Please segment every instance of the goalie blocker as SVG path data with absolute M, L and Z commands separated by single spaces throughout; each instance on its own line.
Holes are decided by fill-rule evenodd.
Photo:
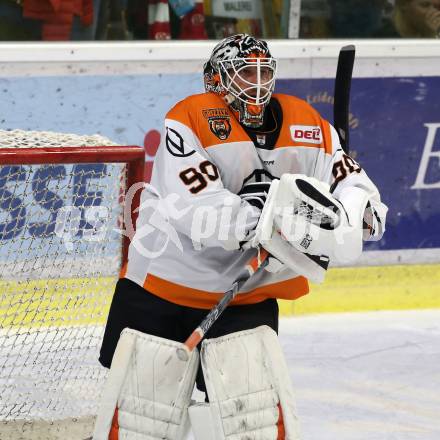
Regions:
M 275 332 L 266 326 L 203 341 L 200 355 L 210 402 L 190 405 L 199 356 L 196 349 L 185 362 L 176 354 L 183 344 L 128 329 L 123 331 L 116 350 L 97 419 L 93 439 L 106 440 L 110 438 L 148 440 L 152 438 L 166 438 L 170 440 L 184 440 L 188 432 L 188 407 L 195 440 L 216 440 L 257 438 L 271 440 L 299 440 L 298 427 L 292 389 L 286 363 Z

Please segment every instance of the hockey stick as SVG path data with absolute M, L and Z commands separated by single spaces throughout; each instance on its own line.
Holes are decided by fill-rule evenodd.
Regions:
M 220 300 L 210 311 L 200 324 L 184 342 L 185 348 L 179 348 L 177 352 L 178 358 L 186 362 L 189 358 L 189 355 L 201 341 L 207 332 L 223 312 L 231 301 L 233 300 L 241 288 L 252 275 L 260 268 L 264 267 L 267 263 L 268 252 L 259 246 L 257 255 L 250 260 L 243 269 L 243 271 L 234 282 L 229 290 L 224 294 Z
M 348 45 L 341 48 L 338 59 L 337 69 L 334 88 L 334 104 L 333 108 L 334 116 L 334 125 L 339 137 L 341 145 L 345 153 L 349 154 L 349 119 L 350 93 L 353 67 L 355 56 L 355 45 Z

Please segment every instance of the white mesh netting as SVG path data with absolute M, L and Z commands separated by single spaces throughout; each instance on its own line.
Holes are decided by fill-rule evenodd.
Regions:
M 32 148 L 55 147 L 66 147 L 70 146 L 74 147 L 89 146 L 103 146 L 118 145 L 107 138 L 100 135 L 80 135 L 65 133 L 61 133 L 38 131 L 10 130 L 10 131 L 0 130 L 0 148 Z
M 124 187 L 126 168 L 124 164 L 101 163 L 64 165 L 47 163 L 43 165 L 0 165 L 0 439 L 82 439 L 91 435 L 96 408 L 106 371 L 97 361 L 101 339 L 110 301 L 121 262 L 121 235 L 117 231 L 122 214 L 121 197 Z M 102 136 L 82 136 L 42 132 L 0 131 L 0 148 L 31 148 L 77 146 L 93 146 L 116 145 Z

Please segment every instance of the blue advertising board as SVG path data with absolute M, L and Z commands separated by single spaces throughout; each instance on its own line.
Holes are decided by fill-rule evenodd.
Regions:
M 386 234 L 380 242 L 367 244 L 366 249 L 373 250 L 427 249 L 440 248 L 440 77 L 398 77 L 394 78 L 354 78 L 352 87 L 350 131 L 352 153 L 379 188 L 384 201 L 390 208 Z M 163 75 L 136 75 L 21 77 L 0 79 L 0 129 L 15 128 L 89 134 L 98 133 L 122 144 L 142 144 L 153 137 L 157 147 L 157 136 L 149 136 L 152 132 L 161 131 L 164 115 L 176 102 L 188 95 L 202 91 L 202 80 L 199 74 Z M 333 79 L 278 79 L 276 91 L 295 95 L 307 100 L 330 121 L 332 121 Z M 150 148 L 150 155 L 154 154 L 154 148 Z

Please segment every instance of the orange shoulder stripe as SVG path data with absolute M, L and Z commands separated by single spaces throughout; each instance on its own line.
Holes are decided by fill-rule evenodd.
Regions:
M 252 142 L 247 134 L 223 99 L 214 93 L 201 93 L 203 94 L 192 95 L 177 103 L 168 113 L 166 117 L 184 124 L 194 132 L 204 148 L 224 143 L 241 142 Z M 326 153 L 332 154 L 331 136 L 329 124 L 326 120 L 322 119 L 317 111 L 305 101 L 293 96 L 281 94 L 273 95 L 280 103 L 283 113 L 283 125 L 275 147 L 298 146 L 324 149 Z M 294 129 L 305 135 L 299 140 L 294 140 Z M 307 140 L 308 136 L 318 136 L 319 142 L 315 139 Z

